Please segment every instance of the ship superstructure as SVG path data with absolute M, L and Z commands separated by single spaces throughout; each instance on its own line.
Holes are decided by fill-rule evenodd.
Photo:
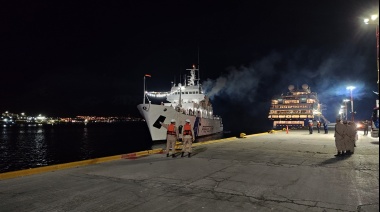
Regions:
M 268 118 L 273 121 L 273 129 L 281 129 L 286 127 L 295 128 L 302 128 L 308 125 L 309 122 L 314 121 L 319 121 L 328 122 L 322 114 L 321 106 L 316 92 L 311 92 L 310 88 L 307 84 L 303 84 L 301 89 L 295 88 L 294 85 L 289 85 L 288 88 L 289 91 L 285 94 L 272 98 L 271 105 L 269 113 Z
M 191 73 L 184 85 L 180 83 L 172 85 L 170 92 L 150 92 L 144 91 L 145 96 L 143 104 L 138 105 L 138 109 L 146 121 L 153 141 L 166 139 L 166 129 L 160 126 L 159 122 L 170 123 L 171 118 L 176 120 L 176 125 L 181 128 L 185 123 L 185 119 L 190 119 L 192 126 L 193 126 L 196 137 L 214 134 L 222 132 L 223 130 L 222 118 L 213 114 L 213 107 L 207 95 L 203 91 L 199 83 L 199 79 L 196 78 L 198 69 L 197 70 L 194 65 L 191 69 L 185 69 Z M 166 97 L 167 103 L 153 104 L 149 101 L 149 97 L 155 98 Z M 148 104 L 145 104 L 145 98 L 148 98 Z

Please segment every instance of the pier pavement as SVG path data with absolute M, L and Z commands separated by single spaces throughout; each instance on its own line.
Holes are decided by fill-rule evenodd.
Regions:
M 333 134 L 310 134 L 306 131 L 292 131 L 250 135 L 245 138 L 230 138 L 195 144 L 193 157 L 189 158 L 167 158 L 165 154 L 151 154 L 141 157 L 120 159 L 60 170 L 43 172 L 26 176 L 2 179 L 0 173 L 0 211 L 158 211 L 272 211 L 379 211 L 379 140 L 364 135 L 360 131 L 355 153 L 349 157 L 337 158 L 332 155 L 336 153 Z

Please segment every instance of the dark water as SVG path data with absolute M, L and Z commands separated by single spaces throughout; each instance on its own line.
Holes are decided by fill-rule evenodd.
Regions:
M 165 147 L 165 142 L 152 142 L 145 122 L 125 122 L 127 123 L 107 124 L 90 124 L 85 126 L 81 124 L 61 125 L 29 126 L 16 126 L 0 127 L 0 173 L 44 166 L 64 163 L 96 158 L 116 155 L 139 151 Z M 196 141 L 201 141 L 221 138 L 225 135 L 223 133 L 198 139 Z

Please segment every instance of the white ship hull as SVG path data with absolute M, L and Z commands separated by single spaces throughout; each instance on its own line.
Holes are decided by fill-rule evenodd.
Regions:
M 171 119 L 176 119 L 176 127 L 184 126 L 186 119 L 190 119 L 192 125 L 194 130 L 195 137 L 205 136 L 223 132 L 223 126 L 222 119 L 218 117 L 207 118 L 203 118 L 192 115 L 187 115 L 176 111 L 173 107 L 161 105 L 151 104 L 141 104 L 137 106 L 140 113 L 145 120 L 149 129 L 151 135 L 152 141 L 162 140 L 166 140 L 166 129 L 158 124 L 160 118 L 162 122 L 169 125 Z

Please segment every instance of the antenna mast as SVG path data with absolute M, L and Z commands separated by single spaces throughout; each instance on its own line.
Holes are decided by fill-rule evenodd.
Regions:
M 200 61 L 199 57 L 200 59 L 199 54 L 199 45 L 198 48 L 198 81 L 197 79 L 198 82 L 197 83 L 199 88 L 199 86 L 200 82 L 199 84 L 200 80 Z

